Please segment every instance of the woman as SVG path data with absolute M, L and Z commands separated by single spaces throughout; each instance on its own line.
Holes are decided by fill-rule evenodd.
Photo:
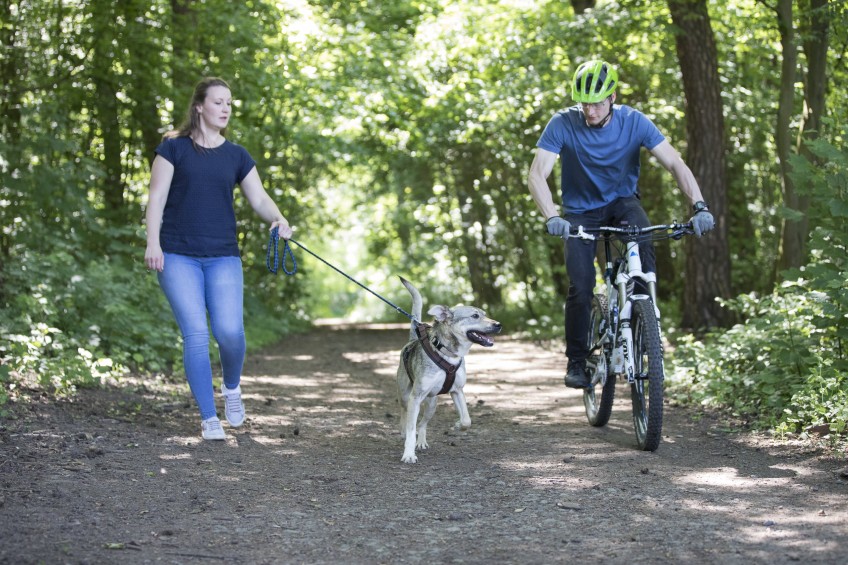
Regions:
M 231 114 L 232 98 L 229 86 L 222 79 L 211 77 L 202 79 L 196 86 L 184 124 L 177 130 L 168 133 L 157 148 L 151 171 L 149 200 L 146 213 L 147 239 L 145 262 L 148 269 L 157 271 L 160 285 L 172 308 L 184 341 L 183 356 L 187 380 L 200 412 L 202 437 L 207 440 L 222 440 L 226 437 L 216 411 L 209 354 L 208 314 L 213 334 L 219 346 L 223 377 L 222 391 L 226 418 L 231 426 L 238 427 L 245 421 L 245 409 L 241 397 L 240 380 L 246 347 L 243 323 L 243 272 L 238 245 L 233 200 L 235 185 L 239 185 L 254 211 L 285 239 L 291 238 L 292 229 L 263 187 L 253 159 L 244 148 L 226 140 L 224 136 Z

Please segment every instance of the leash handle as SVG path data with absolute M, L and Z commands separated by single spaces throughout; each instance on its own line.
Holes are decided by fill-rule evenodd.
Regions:
M 267 250 L 266 261 L 266 266 L 271 274 L 277 274 L 279 265 L 279 254 L 278 245 L 279 239 L 278 228 L 274 227 L 271 231 Z M 289 240 L 285 240 L 284 244 L 282 266 L 283 270 L 286 275 L 291 276 L 295 274 L 297 270 L 297 263 L 289 244 Z M 287 256 L 291 258 L 292 266 L 290 271 L 287 266 Z M 273 267 L 271 263 L 272 247 L 273 249 Z

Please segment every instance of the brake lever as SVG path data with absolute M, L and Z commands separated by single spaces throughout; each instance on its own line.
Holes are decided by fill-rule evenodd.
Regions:
M 691 222 L 680 224 L 675 221 L 672 221 L 675 228 L 670 235 L 670 238 L 674 240 L 680 240 L 685 235 L 693 234 L 694 232 Z
M 570 237 L 579 239 L 590 240 L 595 240 L 596 238 L 595 236 L 584 231 L 582 224 L 577 227 L 577 232 L 568 236 Z

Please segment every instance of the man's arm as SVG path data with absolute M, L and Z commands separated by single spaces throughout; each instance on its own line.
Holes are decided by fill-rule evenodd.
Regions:
M 554 203 L 551 191 L 547 183 L 547 179 L 551 172 L 558 156 L 557 154 L 537 147 L 536 154 L 530 168 L 528 179 L 528 184 L 530 192 L 538 208 L 542 213 L 545 220 L 553 217 L 560 216 Z
M 670 144 L 667 140 L 666 139 L 650 151 L 664 167 L 672 174 L 680 189 L 689 199 L 691 204 L 704 200 L 698 184 L 691 170 L 682 159 L 680 155 Z
M 697 182 L 692 172 L 679 155 L 665 139 L 650 152 L 671 172 L 681 190 L 689 199 L 693 205 L 698 202 L 703 202 L 703 197 Z M 697 209 L 691 219 L 695 235 L 699 237 L 715 228 L 715 219 L 707 209 Z

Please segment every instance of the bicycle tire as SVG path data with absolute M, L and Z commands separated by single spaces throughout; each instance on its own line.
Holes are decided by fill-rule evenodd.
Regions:
M 612 410 L 615 390 L 615 377 L 611 373 L 610 359 L 611 351 L 611 343 L 606 343 L 590 354 L 586 364 L 587 372 L 593 384 L 590 388 L 584 389 L 583 399 L 588 421 L 592 426 L 599 427 L 606 425 L 609 421 Z M 590 319 L 588 341 L 590 345 L 595 344 L 604 337 L 610 322 L 609 317 L 609 311 L 606 296 L 597 293 L 593 298 Z
M 664 376 L 663 353 L 659 325 L 653 304 L 650 300 L 638 300 L 633 303 L 631 322 L 633 340 L 634 369 L 637 377 L 631 387 L 631 395 L 634 427 L 639 448 L 645 451 L 654 451 L 658 448 L 661 438 L 663 414 L 663 396 Z

